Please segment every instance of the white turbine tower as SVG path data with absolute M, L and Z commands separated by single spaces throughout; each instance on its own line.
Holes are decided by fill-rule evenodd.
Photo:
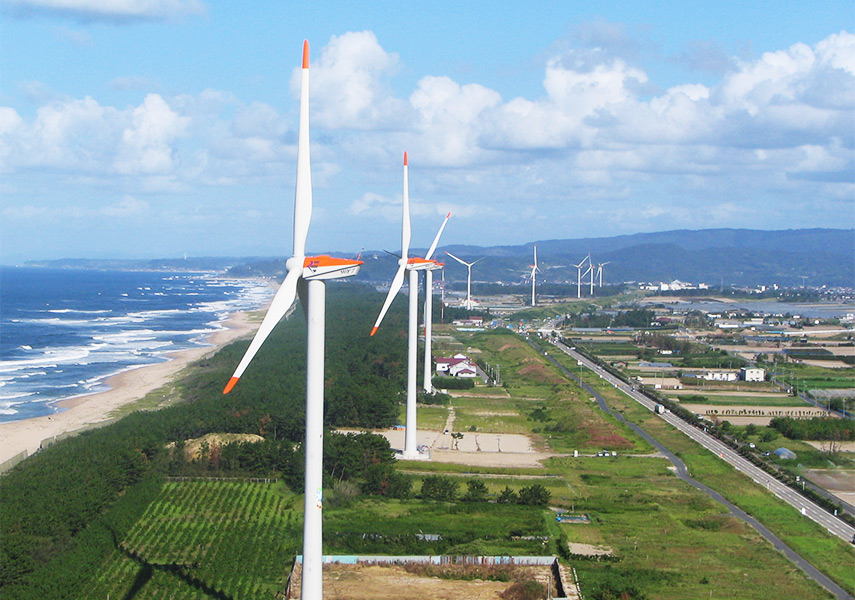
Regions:
M 590 255 L 584 258 L 580 263 L 574 265 L 577 269 L 577 298 L 581 298 L 581 279 L 583 275 L 582 271 L 582 267 L 586 261 L 590 261 Z M 584 273 L 587 274 L 587 269 Z
M 535 243 L 533 252 L 534 254 L 534 263 L 530 265 L 531 269 L 530 275 L 531 281 L 531 306 L 535 306 L 536 302 L 535 290 L 536 282 L 536 273 L 540 271 L 537 264 L 537 258 L 536 245 Z
M 411 234 L 408 187 L 408 159 L 405 151 L 404 157 L 402 238 L 402 254 L 399 260 L 399 267 L 394 276 L 386 299 L 370 335 L 374 336 L 389 307 L 403 284 L 405 271 L 409 271 L 409 283 L 408 359 L 407 378 L 406 431 L 403 458 L 413 459 L 418 457 L 417 442 L 416 397 L 418 305 L 418 271 L 432 268 L 436 261 L 414 257 L 408 258 L 409 245 Z
M 425 292 L 424 323 L 425 345 L 424 361 L 423 384 L 423 388 L 425 392 L 429 393 L 433 392 L 432 379 L 432 302 L 433 278 L 433 271 L 443 268 L 443 263 L 435 262 L 425 270 Z M 435 251 L 442 233 L 451 213 L 449 212 L 446 216 L 431 246 L 425 256 L 425 260 L 430 260 Z
M 311 218 L 312 202 L 309 132 L 309 43 L 304 40 L 303 49 L 300 110 L 292 256 L 286 262 L 287 274 L 247 351 L 224 389 L 224 394 L 229 393 L 275 326 L 293 305 L 299 288 L 307 319 L 306 428 L 305 450 L 306 464 L 305 471 L 302 598 L 306 600 L 320 600 L 323 596 L 322 573 L 322 493 L 323 437 L 324 342 L 325 332 L 325 280 L 354 276 L 363 261 L 334 258 L 325 256 L 306 257 L 305 244 Z
M 457 257 L 449 252 L 446 252 L 446 254 L 461 264 L 467 267 L 467 294 L 465 304 L 465 308 L 468 310 L 472 310 L 473 304 L 471 297 L 471 270 L 472 266 L 484 258 L 484 257 L 478 259 L 472 263 L 468 263 Z

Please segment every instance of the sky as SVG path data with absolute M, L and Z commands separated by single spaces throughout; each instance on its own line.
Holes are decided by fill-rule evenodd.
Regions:
M 400 249 L 403 151 L 408 151 L 413 246 L 427 248 L 447 211 L 453 213 L 440 244 L 493 245 L 683 229 L 855 227 L 855 13 L 850 0 L 799 1 L 482 1 L 334 2 L 163 0 L 1 0 L 0 15 L 0 263 L 63 258 L 163 258 L 187 256 L 287 256 L 291 248 L 301 50 L 304 38 L 311 46 L 310 99 L 314 208 L 307 246 L 309 252 Z

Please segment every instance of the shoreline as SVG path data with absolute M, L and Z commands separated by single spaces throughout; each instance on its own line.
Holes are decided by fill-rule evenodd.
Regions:
M 249 312 L 235 312 L 219 324 L 224 328 L 208 335 L 204 346 L 167 353 L 168 361 L 130 369 L 109 377 L 105 381 L 109 389 L 99 392 L 64 399 L 51 403 L 63 410 L 54 414 L 0 423 L 0 465 L 26 451 L 30 456 L 39 449 L 43 441 L 64 434 L 75 432 L 112 419 L 112 415 L 116 410 L 140 400 L 149 393 L 173 381 L 177 374 L 190 364 L 218 351 L 227 344 L 249 335 L 255 330 L 257 324 L 249 322 Z

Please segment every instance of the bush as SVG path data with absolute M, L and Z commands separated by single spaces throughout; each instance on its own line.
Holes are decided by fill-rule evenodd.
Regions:
M 530 486 L 521 488 L 519 491 L 519 504 L 534 506 L 546 506 L 551 498 L 551 493 L 541 484 L 534 484 Z
M 458 489 L 457 491 L 458 483 L 449 477 L 439 476 L 428 476 L 423 479 L 420 495 L 423 499 L 427 499 L 441 501 L 454 501 L 457 497 Z
M 499 495 L 497 499 L 497 503 L 501 504 L 505 504 L 516 503 L 518 500 L 518 496 L 516 492 L 510 488 L 511 487 L 506 486 Z
M 462 498 L 463 501 L 472 502 L 482 502 L 487 499 L 488 491 L 486 485 L 480 479 L 471 479 L 467 481 L 467 491 Z
M 471 389 L 475 387 L 475 383 L 474 379 L 439 376 L 435 376 L 432 381 L 434 387 L 438 389 L 453 389 L 458 390 Z

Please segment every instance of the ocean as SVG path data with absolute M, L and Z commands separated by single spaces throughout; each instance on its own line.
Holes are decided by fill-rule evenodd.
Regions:
M 144 271 L 105 271 L 12 267 L 0 267 L 0 423 L 57 413 L 56 401 L 106 390 L 105 379 L 130 369 L 168 360 L 166 353 L 204 346 L 206 337 L 223 327 L 222 322 L 233 312 L 260 308 L 273 296 L 273 290 L 264 281 L 225 279 L 211 273 Z

